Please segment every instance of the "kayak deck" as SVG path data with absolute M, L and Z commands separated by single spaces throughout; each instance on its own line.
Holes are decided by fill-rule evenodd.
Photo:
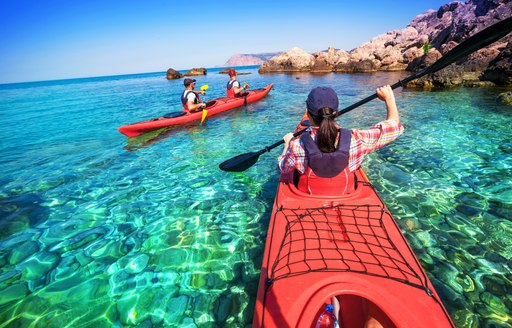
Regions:
M 453 327 L 452 322 L 426 274 L 408 244 L 392 216 L 369 182 L 363 170 L 356 171 L 357 187 L 354 193 L 338 197 L 308 195 L 298 190 L 293 183 L 293 173 L 281 177 L 269 226 L 253 322 L 254 327 L 313 327 L 319 315 L 335 295 L 340 302 L 340 324 L 344 327 L 364 326 L 364 315 L 354 304 L 362 300 L 375 305 L 391 323 L 386 327 Z
M 201 120 L 202 116 L 202 111 L 198 111 L 196 112 L 176 112 L 182 114 L 177 116 L 168 114 L 155 118 L 119 127 L 118 131 L 129 137 L 136 137 L 149 132 L 155 130 L 176 125 L 179 125 Z M 273 86 L 271 83 L 263 88 L 247 91 L 247 96 L 233 98 L 223 97 L 216 99 L 207 102 L 208 117 L 210 117 L 225 111 L 246 105 L 259 100 L 266 96 Z

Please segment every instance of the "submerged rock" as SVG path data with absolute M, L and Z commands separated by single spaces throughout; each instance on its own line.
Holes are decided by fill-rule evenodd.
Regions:
M 508 105 L 512 105 L 512 91 L 510 92 L 501 93 L 498 97 L 498 100 L 504 104 Z

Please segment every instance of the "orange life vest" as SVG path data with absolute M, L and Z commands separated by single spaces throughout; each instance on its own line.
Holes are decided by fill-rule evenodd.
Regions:
M 190 93 L 194 93 L 195 94 L 192 90 L 185 90 L 182 95 L 181 100 L 183 106 L 186 111 L 189 111 L 188 104 L 188 98 L 187 98 Z M 196 95 L 194 102 L 194 104 L 197 104 L 198 102 L 198 98 Z
M 232 80 L 228 81 L 226 88 L 227 97 L 231 98 L 235 98 L 236 97 L 233 85 L 235 81 L 236 83 L 237 81 L 235 80 Z

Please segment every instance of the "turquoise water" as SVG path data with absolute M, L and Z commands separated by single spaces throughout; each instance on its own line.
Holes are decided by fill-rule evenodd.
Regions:
M 192 125 L 128 140 L 116 127 L 180 109 L 181 80 L 167 81 L 163 73 L 4 85 L 0 85 L 0 264 L 0 327 L 103 327 L 120 326 L 243 327 L 251 324 L 266 232 L 279 175 L 274 164 L 280 149 L 263 155 L 255 166 L 243 173 L 220 172 L 217 164 L 240 153 L 256 151 L 279 140 L 284 133 L 293 129 L 304 110 L 304 101 L 311 87 L 330 84 L 339 94 L 344 107 L 368 95 L 379 85 L 397 82 L 402 73 L 308 75 L 304 74 L 259 75 L 253 66 L 238 78 L 256 88 L 274 82 L 272 93 L 258 103 L 210 118 L 204 126 Z M 427 271 L 458 327 L 512 327 L 512 259 L 512 108 L 497 104 L 495 89 L 461 89 L 431 92 L 404 90 L 396 93 L 406 133 L 390 146 L 370 155 L 363 166 L 392 212 Z M 382 102 L 374 101 L 343 116 L 339 122 L 348 128 L 367 127 L 386 116 Z M 213 68 L 206 77 L 198 77 L 197 86 L 209 84 L 207 99 L 223 96 L 226 77 Z

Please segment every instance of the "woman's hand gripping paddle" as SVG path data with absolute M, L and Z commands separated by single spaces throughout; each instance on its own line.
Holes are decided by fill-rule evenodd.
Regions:
M 208 111 L 205 106 L 205 108 L 202 111 L 202 116 L 200 124 L 204 124 L 203 123 L 207 117 Z M 202 91 L 206 91 L 209 87 L 208 85 L 204 85 L 200 87 L 201 92 Z M 206 100 L 205 102 L 203 98 L 203 101 L 206 105 Z
M 394 89 L 422 76 L 433 73 L 482 48 L 502 38 L 512 31 L 512 16 L 499 22 L 477 33 L 456 46 L 433 64 L 392 85 L 391 88 Z M 281 140 L 256 152 L 247 153 L 236 156 L 221 163 L 219 167 L 222 171 L 239 172 L 244 171 L 253 165 L 258 161 L 260 155 L 284 143 L 283 138 Z M 338 112 L 336 117 L 378 97 L 374 94 Z M 301 135 L 306 129 L 295 132 L 294 137 Z

